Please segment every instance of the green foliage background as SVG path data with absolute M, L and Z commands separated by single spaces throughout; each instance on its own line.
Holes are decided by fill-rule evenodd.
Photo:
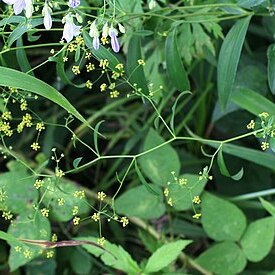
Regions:
M 14 132 L 9 138 L 4 128 L 6 119 L 2 116 L 0 126 L 1 145 L 0 204 L 0 271 L 12 274 L 224 274 L 275 274 L 275 209 L 274 198 L 275 144 L 274 105 L 275 85 L 275 0 L 190 1 L 159 0 L 153 8 L 148 8 L 151 1 L 131 0 L 101 1 L 81 1 L 79 12 L 86 24 L 80 35 L 83 39 L 73 52 L 68 51 L 69 43 L 59 44 L 62 28 L 60 13 L 56 12 L 56 25 L 46 33 L 42 27 L 43 21 L 40 15 L 27 20 L 23 15 L 14 16 L 5 4 L 1 2 L 0 82 L 1 90 L 0 107 L 2 115 L 9 110 L 12 115 L 10 122 Z M 89 21 L 102 16 L 111 17 L 114 11 L 116 21 L 124 25 L 126 32 L 120 36 L 121 50 L 116 54 L 105 44 L 95 51 L 88 31 Z M 16 128 L 25 113 L 19 107 L 25 100 L 33 117 L 33 126 L 17 134 Z M 113 73 L 121 73 L 118 64 L 122 64 L 125 71 L 117 81 L 110 78 Z M 108 59 L 108 68 L 103 72 L 99 64 L 102 59 Z M 40 132 L 34 127 L 40 122 L 44 122 L 45 130 Z M 119 97 L 113 97 L 112 81 L 119 92 Z M 101 83 L 108 83 L 109 91 L 101 92 Z M 73 74 L 73 65 L 79 65 L 81 74 Z M 90 62 L 97 68 L 91 72 L 85 69 Z M 32 142 L 39 142 L 39 151 L 31 149 Z M 35 187 L 38 179 L 45 181 L 42 187 Z M 101 199 L 97 192 L 104 192 L 107 196 Z M 87 79 L 93 82 L 92 88 L 87 86 Z M 96 213 L 100 213 L 100 220 L 93 218 Z M 84 58 L 87 53 L 91 54 L 90 60 Z M 255 122 L 255 128 L 246 126 Z

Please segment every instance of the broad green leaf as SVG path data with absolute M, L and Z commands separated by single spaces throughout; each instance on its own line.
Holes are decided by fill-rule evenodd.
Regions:
M 137 36 L 133 36 L 130 41 L 129 44 L 129 48 L 128 50 L 130 54 L 127 55 L 127 62 L 126 66 L 129 79 L 129 81 L 133 84 L 137 84 L 137 88 L 141 88 L 144 94 L 148 94 L 148 90 L 146 78 L 144 72 L 143 66 L 138 64 L 138 59 L 142 59 L 141 48 L 141 37 Z
M 152 193 L 153 194 L 157 196 L 159 196 L 159 193 L 161 193 L 161 190 L 157 187 L 153 185 L 148 183 L 142 174 L 138 166 L 137 162 L 135 162 L 135 169 L 139 179 L 144 186 L 146 187 L 147 191 Z
M 12 212 L 16 214 L 20 214 L 25 212 L 33 208 L 33 204 L 37 202 L 38 198 L 38 192 L 35 188 L 33 184 L 34 184 L 35 178 L 31 177 L 22 167 L 15 171 L 7 172 L 0 175 L 0 186 L 6 193 L 7 198 L 4 202 L 5 206 Z M 0 201 L 0 206 L 2 204 Z
M 220 51 L 218 62 L 217 78 L 218 84 L 218 90 L 219 98 L 222 109 L 226 109 L 225 108 L 229 99 L 230 99 L 234 84 L 238 65 L 241 53 L 242 48 L 251 16 L 246 17 L 246 18 L 238 20 L 228 33 L 225 38 Z
M 105 265 L 110 266 L 116 269 L 123 271 L 127 274 L 139 274 L 141 270 L 137 264 L 132 258 L 129 253 L 120 246 L 113 244 L 108 241 L 106 241 L 104 245 L 104 249 L 101 249 L 98 247 L 90 245 L 83 245 L 83 246 L 88 252 L 97 257 L 101 257 L 101 259 L 104 263 Z M 97 238 L 91 237 L 77 237 L 79 238 L 74 238 L 78 240 L 97 242 Z
M 245 267 L 247 262 L 243 252 L 236 243 L 228 241 L 224 242 L 215 244 L 203 253 L 197 258 L 196 262 L 207 270 L 216 273 L 214 274 L 219 274 L 228 275 L 237 274 L 242 271 Z M 218 224 L 217 222 L 217 226 L 219 226 Z
M 248 260 L 253 262 L 257 262 L 261 261 L 265 257 L 266 257 L 272 248 L 274 240 L 275 228 L 275 219 L 272 217 L 268 217 L 266 218 L 260 219 L 253 222 L 249 225 L 242 238 L 240 242 L 242 248 L 244 253 Z
M 239 87 L 233 92 L 232 97 L 232 101 L 239 106 L 244 109 L 255 115 L 257 115 L 263 112 L 267 112 L 271 115 L 275 115 L 275 104 L 273 103 L 262 95 L 259 94 L 252 90 L 245 88 Z
M 43 205 L 52 207 L 50 213 L 52 219 L 62 222 L 68 221 L 74 217 L 73 212 L 74 206 L 78 207 L 78 215 L 82 215 L 87 214 L 90 208 L 86 199 L 84 198 L 81 199 L 74 196 L 74 192 L 79 190 L 75 184 L 74 186 L 71 182 L 61 179 L 58 183 L 53 179 L 48 178 L 43 180 L 45 181 L 44 186 L 48 189 L 43 198 Z M 41 191 L 44 195 L 45 190 L 42 186 Z M 60 198 L 64 203 L 59 204 Z
M 273 45 L 270 45 L 267 52 L 268 62 L 268 68 L 267 66 L 268 72 L 268 81 L 269 87 L 272 93 L 275 94 L 275 44 L 271 44 Z
M 177 28 L 175 28 L 171 31 L 166 39 L 165 50 L 166 60 L 167 72 L 172 84 L 180 91 L 183 91 L 190 90 L 190 86 L 188 78 L 187 73 L 183 65 L 181 58 L 179 54 L 177 43 Z
M 164 268 L 174 261 L 179 255 L 184 248 L 192 242 L 191 240 L 180 240 L 173 242 L 166 244 L 165 244 L 155 251 L 148 260 L 148 261 L 144 269 L 144 273 L 148 274 L 149 273 L 157 272 Z
M 23 214 L 19 215 L 15 221 L 9 226 L 8 233 L 18 238 L 24 239 L 39 240 L 49 240 L 51 235 L 51 230 L 49 221 L 38 212 L 34 215 L 33 211 L 29 212 L 29 211 Z M 15 246 L 18 250 L 17 244 L 10 243 L 11 247 L 9 261 L 10 270 L 13 271 L 29 262 L 33 259 L 40 255 L 41 248 L 36 246 L 30 246 L 23 244 L 19 246 L 20 251 L 16 251 Z
M 236 206 L 232 203 L 206 192 L 201 198 L 202 202 L 201 208 L 202 216 L 202 224 L 204 229 L 209 237 L 217 241 L 230 240 L 234 241 L 238 241 L 241 237 L 246 227 L 246 218 L 242 211 Z
M 221 174 L 227 177 L 233 178 L 232 179 L 237 181 L 241 179 L 243 175 L 243 168 L 241 168 L 239 172 L 232 176 L 230 174 L 225 163 L 222 152 L 222 149 L 220 149 L 218 153 L 217 160 L 218 164 Z
M 70 263 L 75 274 L 91 274 L 92 264 L 93 262 L 90 254 L 89 254 L 83 249 L 74 249 L 72 254 L 71 255 L 70 259 Z
M 123 214 L 129 216 L 133 216 L 145 219 L 149 219 L 158 218 L 165 213 L 165 205 L 163 202 L 163 196 L 160 188 L 156 186 L 152 187 L 159 195 L 157 196 L 148 191 L 144 184 L 130 189 L 123 193 L 119 198 L 115 200 L 115 209 L 119 214 Z
M 160 147 L 153 151 L 147 153 L 139 157 L 138 161 L 143 172 L 152 182 L 162 186 L 167 184 L 167 182 L 173 180 L 171 172 L 175 172 L 176 177 L 179 173 L 180 169 L 180 162 L 177 153 L 169 143 Z M 144 152 L 162 144 L 165 142 L 161 136 L 157 132 L 151 128 L 148 133 L 145 139 L 143 148 L 142 152 Z
M 56 273 L 57 263 L 55 259 L 49 259 L 45 257 L 44 259 L 39 258 L 32 261 L 26 265 L 26 275 L 55 275 Z
M 139 239 L 140 239 L 147 250 L 152 253 L 154 252 L 162 245 L 160 240 L 158 240 L 153 236 L 146 230 L 140 229 L 138 229 L 138 235 Z
M 266 0 L 238 0 L 237 2 L 239 6 L 246 8 L 250 8 L 255 7 L 262 4 L 263 3 L 268 1 Z
M 171 183 L 168 187 L 169 191 L 169 195 L 172 199 L 173 203 L 173 207 L 177 210 L 181 211 L 191 209 L 192 207 L 192 200 L 194 196 L 199 196 L 202 192 L 208 180 L 204 179 L 199 179 L 199 175 L 191 174 L 184 174 L 179 177 L 186 179 L 186 185 L 181 185 L 177 183 Z
M 21 242 L 11 234 L 1 231 L 0 232 L 0 239 L 4 240 L 8 242 L 12 245 L 22 245 L 22 242 Z
M 262 205 L 269 214 L 272 215 L 275 219 L 275 205 L 272 204 L 266 200 L 262 198 L 259 198 Z
M 10 68 L 0 67 L 0 86 L 12 87 L 20 89 L 34 93 L 47 99 L 55 103 L 63 108 L 74 116 L 78 119 L 88 127 L 93 129 L 85 119 L 65 97 L 54 88 L 41 80 L 34 77 Z

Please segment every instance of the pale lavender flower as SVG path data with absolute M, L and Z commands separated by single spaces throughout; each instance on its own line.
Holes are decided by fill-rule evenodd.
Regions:
M 78 7 L 80 4 L 80 0 L 69 0 L 69 5 L 68 3 L 69 7 L 74 8 Z
M 109 30 L 109 35 L 111 38 L 111 44 L 113 51 L 117 53 L 118 51 L 119 53 L 120 47 L 119 42 L 117 37 L 118 33 L 118 32 L 112 25 Z
M 51 9 L 48 5 L 47 2 L 46 2 L 43 8 L 42 13 L 42 14 L 44 17 L 43 22 L 46 30 L 47 28 L 47 30 L 51 29 L 52 25 L 52 19 L 51 14 L 52 10 Z
M 95 36 L 93 39 L 93 48 L 96 50 L 98 50 L 100 45 L 100 41 L 98 36 Z
M 21 14 L 20 13 L 24 10 L 22 9 L 26 9 L 26 4 L 25 0 L 4 0 L 2 1 L 6 3 L 6 4 L 13 5 L 13 7 L 15 15 Z
M 27 18 L 31 18 L 32 14 L 34 10 L 33 5 L 33 1 L 31 0 L 25 0 L 25 2 L 26 8 L 25 6 L 26 16 Z
M 65 22 L 62 39 L 64 38 L 67 42 L 70 42 L 75 36 L 79 35 L 81 26 L 78 26 L 73 23 L 73 19 L 70 14 L 63 18 L 63 23 Z
M 98 51 L 100 43 L 99 36 L 99 32 L 96 24 L 96 20 L 95 22 L 94 20 L 90 27 L 89 35 L 93 38 L 93 47 L 96 51 L 97 49 Z

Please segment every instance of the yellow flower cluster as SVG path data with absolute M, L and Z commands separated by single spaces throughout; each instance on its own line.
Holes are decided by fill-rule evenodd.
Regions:
M 98 196 L 97 196 L 100 201 L 102 201 L 106 198 L 106 194 L 103 192 L 98 192 Z
M 76 199 L 77 198 L 81 199 L 85 198 L 85 191 L 83 190 L 79 190 L 81 191 L 75 191 L 73 195 Z

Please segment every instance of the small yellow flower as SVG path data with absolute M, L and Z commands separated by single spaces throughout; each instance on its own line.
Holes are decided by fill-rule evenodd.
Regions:
M 106 59 L 101 59 L 100 62 L 99 67 L 101 67 L 104 71 L 109 65 L 109 61 Z
M 187 179 L 185 178 L 180 178 L 179 181 L 179 185 L 184 186 L 182 185 L 187 185 Z
M 113 98 L 117 98 L 118 97 L 120 93 L 116 90 L 114 90 L 110 92 L 110 97 Z
M 115 68 L 121 71 L 122 70 L 124 69 L 124 65 L 121 63 L 120 63 L 116 65 Z
M 145 61 L 142 59 L 138 59 L 137 61 L 139 65 L 145 66 L 143 65 L 145 65 Z
M 167 188 L 165 188 L 163 194 L 164 192 L 164 196 L 167 197 L 168 197 L 169 193 L 169 189 Z
M 201 213 L 197 213 L 192 216 L 194 219 L 199 219 L 200 218 L 202 214 Z
M 87 52 L 85 55 L 85 59 L 89 59 L 87 60 L 91 59 L 92 55 L 90 52 Z
M 52 243 L 53 242 L 57 242 L 58 239 L 57 234 L 54 233 L 51 238 Z
M 41 188 L 43 186 L 44 182 L 43 180 L 37 179 L 34 184 L 34 187 L 37 189 Z
M 109 39 L 108 41 L 107 37 L 101 37 L 101 39 L 100 39 L 102 43 L 102 45 L 110 44 L 109 43 Z
M 75 64 L 72 68 L 72 72 L 76 75 L 80 74 L 80 67 L 76 65 Z
M 25 249 L 27 250 L 24 250 L 23 254 L 25 258 L 30 259 L 31 259 L 32 255 L 32 253 L 29 249 Z
M 40 132 L 43 130 L 45 130 L 45 127 L 43 122 L 40 122 L 36 124 L 36 130 Z
M 46 254 L 46 258 L 52 258 L 54 255 L 54 251 L 48 251 Z
M 68 61 L 68 57 L 63 57 L 63 62 L 67 62 Z
M 61 169 L 57 168 L 56 169 L 55 173 L 56 177 L 60 178 L 64 176 L 65 174 Z
M 10 120 L 12 118 L 11 113 L 12 112 L 5 111 L 7 112 L 3 112 L 2 117 L 3 120 Z
M 91 216 L 91 220 L 92 219 L 96 222 L 100 220 L 100 213 L 95 213 Z
M 41 213 L 44 217 L 48 217 L 49 215 L 49 210 L 45 208 L 43 208 L 39 211 L 41 211 Z
M 106 241 L 104 237 L 100 237 L 102 238 L 98 238 L 97 241 L 97 242 L 100 246 L 104 246 L 105 242 Z
M 106 91 L 107 88 L 107 84 L 106 83 L 102 83 L 100 86 L 100 90 L 101 92 Z
M 194 197 L 192 201 L 192 202 L 196 204 L 200 204 L 201 201 L 199 196 L 194 196 Z
M 77 198 L 81 199 L 85 198 L 85 191 L 83 190 L 79 190 L 81 191 L 75 191 L 73 195 L 76 199 Z
M 87 85 L 85 86 L 89 89 L 92 89 L 93 84 L 92 83 L 90 80 L 87 80 L 85 85 Z
M 260 118 L 264 118 L 265 119 L 269 117 L 269 113 L 265 112 L 263 112 L 258 115 Z
M 74 225 L 78 225 L 80 221 L 80 218 L 78 217 L 74 217 L 73 222 Z
M 63 198 L 58 198 L 57 202 L 58 200 L 58 205 L 61 206 L 63 206 L 65 203 L 65 199 Z
M 254 129 L 255 127 L 255 122 L 256 121 L 252 120 L 248 123 L 250 124 L 247 124 L 246 128 L 247 126 L 247 129 Z
M 15 251 L 18 252 L 22 252 L 22 247 L 18 246 L 15 246 Z
M 171 206 L 173 206 L 173 201 L 171 197 L 167 200 L 167 204 Z
M 126 227 L 129 223 L 129 221 L 127 217 L 123 217 L 120 219 L 120 223 L 121 222 L 123 227 Z
M 268 149 L 269 147 L 269 143 L 267 142 L 262 142 L 261 145 L 262 150 L 264 151 Z
M 2 217 L 6 220 L 11 220 L 13 218 L 13 214 L 9 211 L 8 212 L 4 211 L 2 213 Z
M 35 151 L 39 151 L 37 150 L 40 149 L 40 144 L 39 146 L 38 142 L 33 142 L 30 147 Z
M 86 65 L 86 69 L 88 73 L 89 72 L 95 70 L 95 65 L 91 63 L 89 63 Z
M 72 213 L 74 216 L 78 214 L 79 210 L 78 206 L 74 206 L 72 212 Z
M 98 192 L 98 199 L 102 201 L 106 198 L 106 194 L 103 192 Z

